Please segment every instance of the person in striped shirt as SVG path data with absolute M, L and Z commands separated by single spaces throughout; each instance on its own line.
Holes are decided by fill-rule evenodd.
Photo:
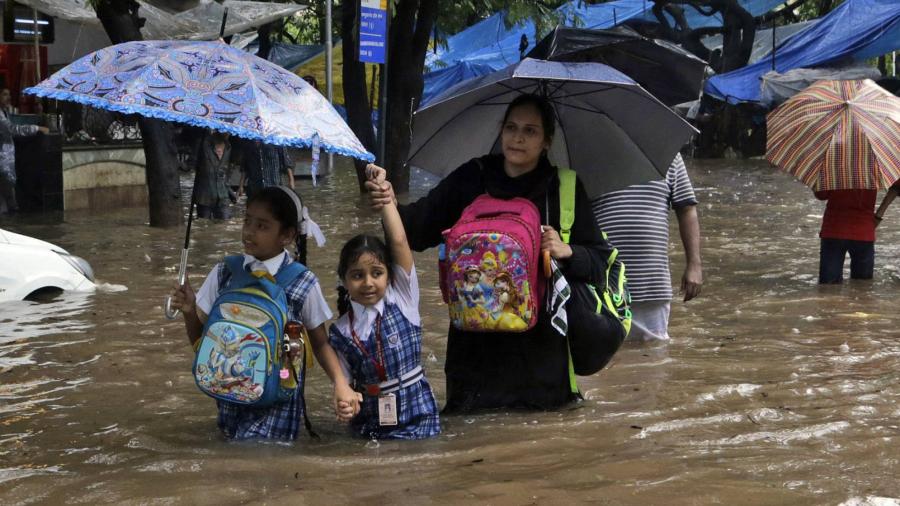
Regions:
M 669 232 L 669 209 L 674 209 L 678 220 L 679 230 L 686 256 L 686 266 L 680 284 L 685 302 L 700 295 L 703 279 L 700 252 L 700 231 L 696 198 L 681 155 L 677 154 L 668 169 L 666 178 L 608 193 L 593 201 L 592 208 L 599 225 L 608 235 L 610 241 L 619 251 L 621 260 L 625 263 L 627 280 L 632 299 L 633 320 L 629 338 L 635 340 L 668 340 L 668 321 L 673 294 L 668 254 Z

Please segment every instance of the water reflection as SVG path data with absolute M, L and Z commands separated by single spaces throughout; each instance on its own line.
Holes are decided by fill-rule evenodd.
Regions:
M 875 280 L 820 288 L 816 282 L 821 206 L 804 187 L 760 162 L 712 161 L 689 164 L 700 201 L 706 287 L 697 302 L 673 304 L 671 344 L 627 344 L 603 373 L 580 380 L 586 400 L 557 412 L 500 412 L 444 418 L 444 433 L 434 441 L 374 443 L 347 437 L 328 412 L 329 390 L 323 373 L 315 370 L 308 389 L 312 420 L 323 440 L 285 444 L 223 442 L 215 430 L 215 405 L 197 391 L 189 372 L 192 359 L 181 323 L 162 319 L 162 302 L 175 277 L 183 231 L 149 229 L 142 209 L 68 215 L 61 225 L 36 217 L 0 222 L 2 227 L 54 242 L 91 262 L 104 285 L 95 295 L 65 294 L 48 303 L 5 304 L 0 324 L 0 496 L 3 504 L 97 502 L 234 504 L 259 501 L 343 502 L 549 504 L 602 501 L 614 504 L 839 504 L 874 504 L 900 496 L 898 466 L 900 346 L 896 330 L 898 227 L 888 217 L 879 229 Z M 304 180 L 300 187 L 329 240 L 324 249 L 310 248 L 310 268 L 319 275 L 328 301 L 335 301 L 336 255 L 343 242 L 360 231 L 379 230 L 357 193 L 353 175 L 345 167 L 314 189 Z M 446 315 L 437 287 L 434 254 L 416 255 L 423 288 L 424 361 L 438 400 L 442 402 Z M 196 222 L 188 274 L 195 288 L 222 255 L 239 252 L 239 218 L 225 223 Z M 672 249 L 677 280 L 685 263 L 680 247 Z M 414 195 L 427 191 L 428 182 L 418 177 Z

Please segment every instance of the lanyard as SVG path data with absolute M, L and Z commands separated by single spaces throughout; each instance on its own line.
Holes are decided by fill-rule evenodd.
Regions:
M 381 337 L 381 314 L 377 316 L 375 322 L 375 336 L 377 359 L 373 358 L 360 340 L 355 331 L 354 314 L 352 306 L 348 314 L 350 327 L 351 336 L 355 345 L 363 354 L 367 358 L 371 361 L 381 382 L 387 381 L 383 345 Z

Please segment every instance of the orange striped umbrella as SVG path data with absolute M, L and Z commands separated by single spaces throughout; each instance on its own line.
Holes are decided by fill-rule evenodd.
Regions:
M 819 81 L 799 93 L 768 114 L 767 119 L 767 161 L 792 174 L 814 190 L 861 189 L 885 189 L 900 178 L 900 100 L 870 80 Z

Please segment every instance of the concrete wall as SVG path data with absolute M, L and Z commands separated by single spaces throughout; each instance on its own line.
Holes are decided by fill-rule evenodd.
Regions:
M 113 146 L 107 147 L 92 146 L 88 147 L 67 147 L 62 151 L 64 206 L 65 210 L 82 209 L 91 209 L 95 210 L 114 207 L 146 206 L 148 201 L 146 181 L 144 152 L 142 146 Z

